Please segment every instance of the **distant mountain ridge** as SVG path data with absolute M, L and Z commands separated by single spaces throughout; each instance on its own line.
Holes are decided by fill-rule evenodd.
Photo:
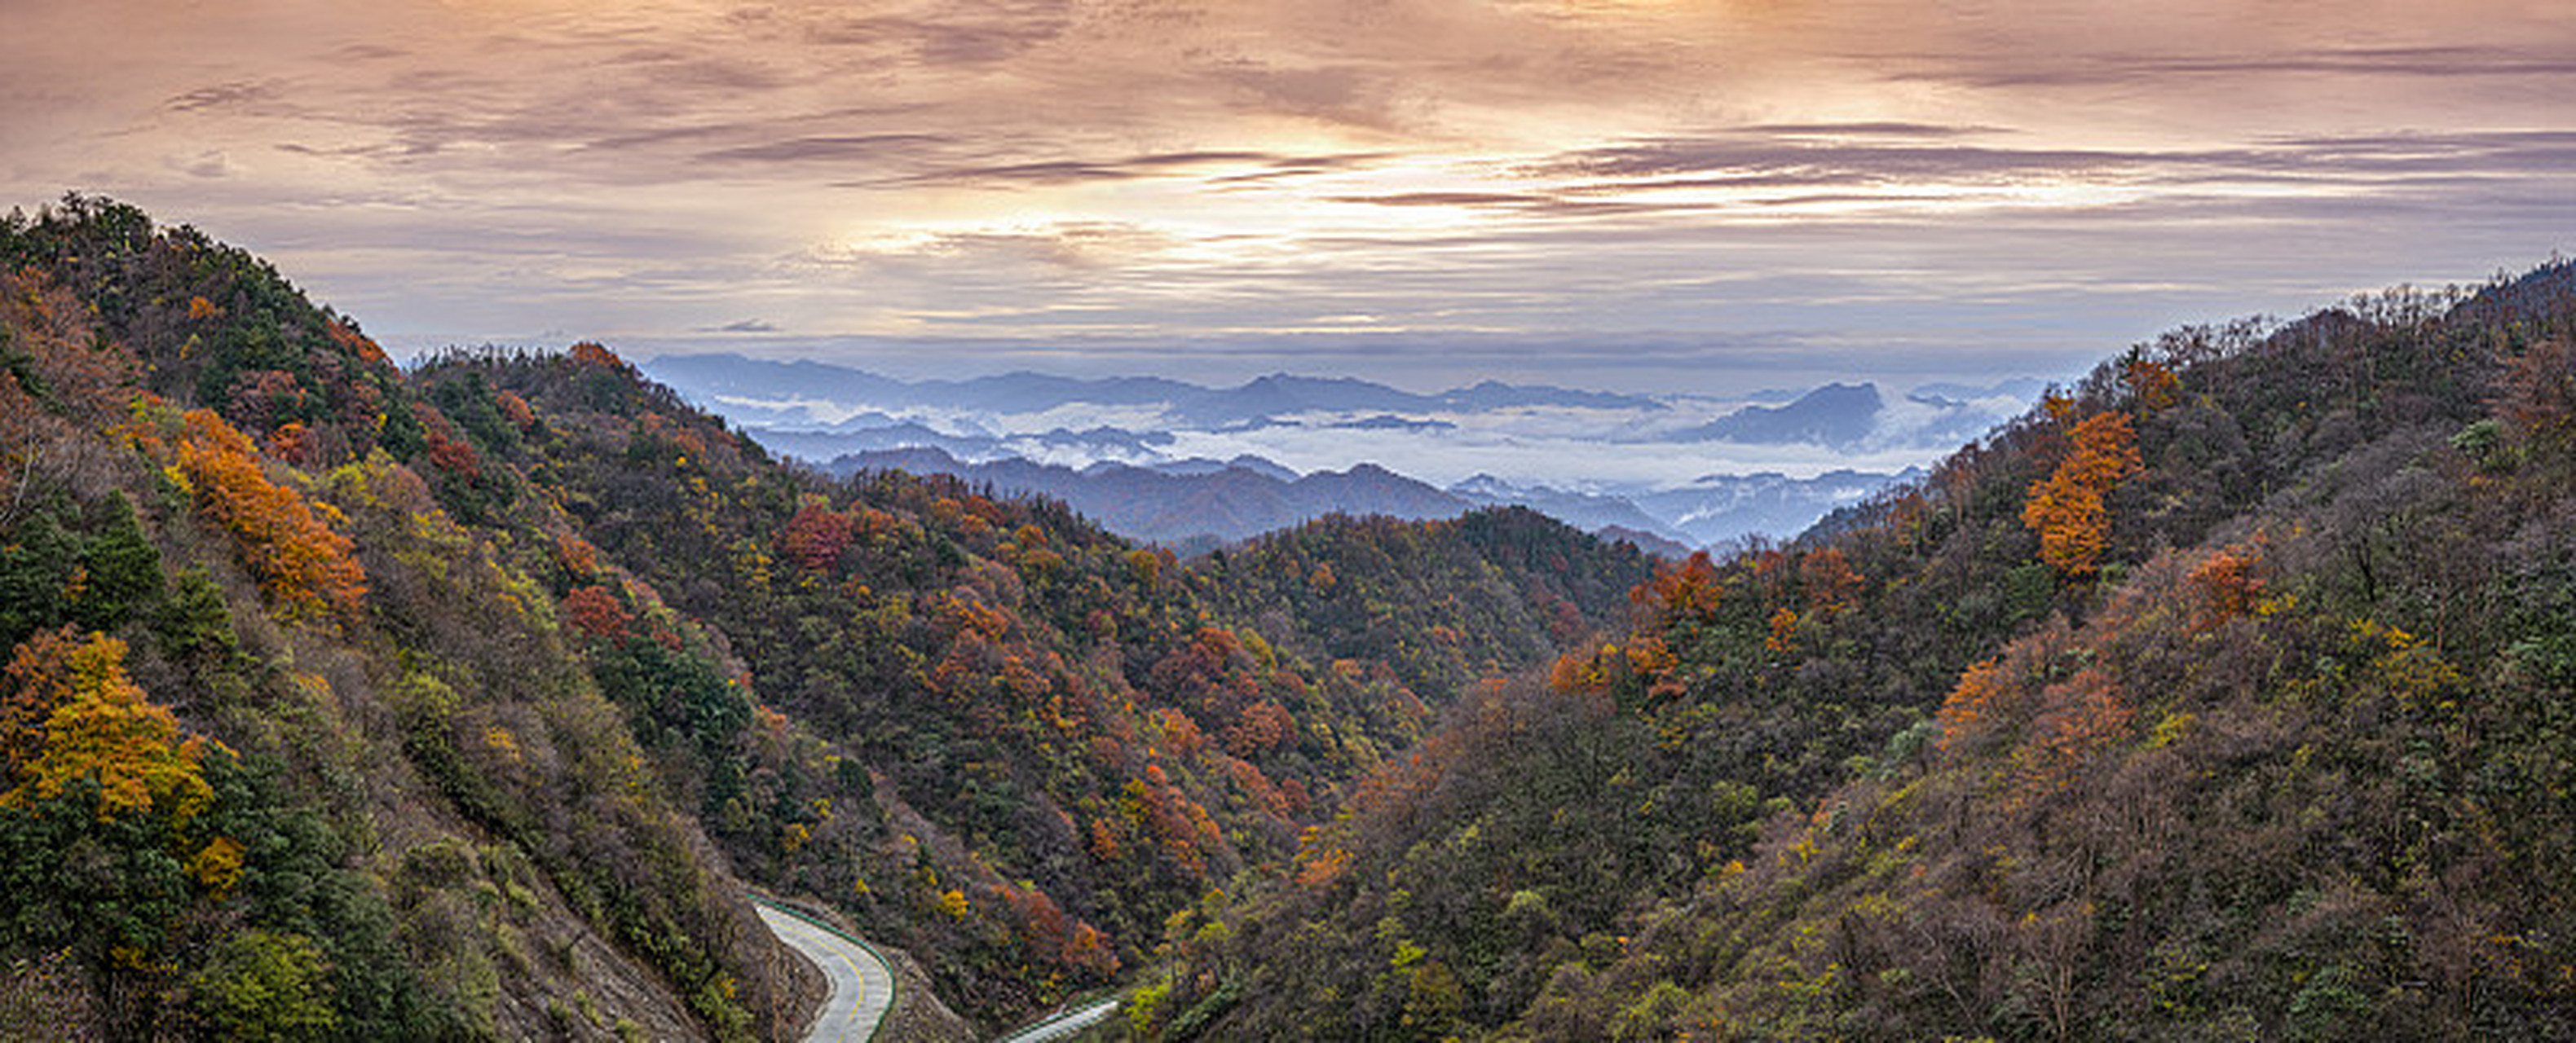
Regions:
M 1590 532 L 1626 532 L 1667 550 L 1712 546 L 1755 534 L 1784 538 L 1876 489 L 1914 460 L 1908 447 L 1956 445 L 2024 407 L 2041 384 L 2024 379 L 1991 386 L 1925 385 L 1897 398 L 1871 383 L 1832 383 L 1809 391 L 1756 391 L 1731 399 L 1692 394 L 1640 395 L 1488 381 L 1422 394 L 1358 378 L 1273 374 L 1221 389 L 1162 377 L 1081 378 L 1025 372 L 952 380 L 903 380 L 828 363 L 685 354 L 651 360 L 644 368 L 707 407 L 724 413 L 769 449 L 819 464 L 856 457 L 856 466 L 926 470 L 1064 500 L 1127 536 L 1179 545 L 1230 541 L 1325 514 L 1446 517 L 1477 506 L 1527 506 Z M 1447 471 L 1464 459 L 1481 470 L 1445 489 L 1422 476 Z M 1362 480 L 1300 484 L 1300 471 L 1363 476 Z M 1619 457 L 1619 474 L 1592 472 L 1604 452 Z M 1403 483 L 1376 478 L 1362 464 L 1406 477 Z
M 1419 520 L 1454 517 L 1477 505 L 1428 485 L 1370 464 L 1285 478 L 1266 461 L 1236 462 L 1213 468 L 1176 472 L 1108 463 L 1080 470 L 1017 459 L 967 463 L 934 446 L 844 455 L 826 466 L 834 475 L 845 476 L 868 470 L 900 470 L 916 474 L 945 474 L 1012 493 L 1056 498 L 1122 536 L 1179 544 L 1205 536 L 1230 543 L 1334 514 Z
M 1706 425 L 1684 432 L 1686 438 L 1754 443 L 1809 443 L 1838 447 L 1854 446 L 1872 433 L 1884 403 L 1875 384 L 1830 383 L 1781 406 L 1749 405 Z
M 1409 412 L 1544 407 L 1662 410 L 1667 406 L 1646 396 L 1487 381 L 1434 394 L 1416 393 L 1357 378 L 1269 374 L 1232 387 L 1214 387 L 1154 377 L 1074 378 L 1023 371 L 969 379 L 907 381 L 856 369 L 805 360 L 777 361 L 728 353 L 660 356 L 640 364 L 646 373 L 700 393 L 747 400 L 796 401 L 835 396 L 887 406 L 1034 414 L 1075 402 L 1104 406 L 1168 404 L 1176 416 L 1215 426 L 1303 412 Z
M 1202 458 L 1144 467 L 1106 462 L 1079 469 L 1016 458 L 969 461 L 935 445 L 845 453 L 823 466 L 837 477 L 878 469 L 953 476 L 1006 494 L 1043 496 L 1061 501 L 1119 535 L 1187 547 L 1236 542 L 1331 515 L 1382 516 L 1408 520 L 1451 518 L 1480 507 L 1523 506 L 1609 540 L 1624 540 L 1669 558 L 1753 534 L 1794 534 L 1825 515 L 1921 472 L 1889 474 L 1840 470 L 1804 479 L 1773 473 L 1705 476 L 1687 486 L 1632 497 L 1516 485 L 1483 474 L 1444 489 L 1372 464 L 1300 475 L 1263 458 L 1245 455 L 1223 462 Z

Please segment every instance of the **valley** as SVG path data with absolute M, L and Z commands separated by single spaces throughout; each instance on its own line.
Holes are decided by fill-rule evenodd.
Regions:
M 2144 1037 L 2553 1036 L 2570 1026 L 2569 765 L 2574 277 L 2563 262 L 2470 289 L 2368 296 L 2294 320 L 2186 328 L 2128 350 L 1908 477 L 1847 493 L 1796 537 L 1661 557 L 1508 502 L 1500 480 L 1460 484 L 1417 513 L 1394 503 L 1245 526 L 1205 552 L 1132 540 L 1057 497 L 1005 492 L 996 478 L 790 461 L 594 341 L 560 352 L 456 349 L 397 367 L 355 320 L 314 303 L 259 258 L 113 201 L 80 196 L 0 228 L 2 514 L 0 882 L 21 899 L 1 924 L 0 1025 L 69 1024 L 97 1037 L 792 1038 L 814 1010 L 855 1032 L 887 994 L 907 1039 L 977 1038 L 1071 1005 L 1090 1038 Z M 1301 484 L 1244 459 L 1060 474 Z M 755 902 L 755 890 L 833 912 L 871 946 L 855 950 Z M 1796 400 L 1725 416 L 1818 437 Z M 1201 522 L 1243 493 L 1196 492 Z
M 2576 1041 L 2576 105 L 2576 3 L 2388 2 L 1221 0 L 6 1 L 0 68 L 0 1042 L 1331 1043 Z

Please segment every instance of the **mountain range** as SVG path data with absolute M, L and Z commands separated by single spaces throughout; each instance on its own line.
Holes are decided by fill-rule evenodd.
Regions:
M 2023 378 L 1988 387 L 1930 384 L 1891 401 L 1873 384 L 1830 384 L 1804 392 L 1755 392 L 1733 400 L 1687 395 L 1640 395 L 1490 382 L 1420 394 L 1354 378 L 1273 374 L 1221 389 L 1156 377 L 1082 379 L 1023 372 L 971 379 L 908 381 L 813 361 L 778 362 L 731 355 L 683 355 L 648 360 L 644 370 L 734 421 L 768 448 L 843 472 L 896 466 L 956 475 L 1005 491 L 1059 497 L 1124 535 L 1188 547 L 1223 543 L 1332 513 L 1444 518 L 1480 505 L 1526 505 L 1593 532 L 1615 531 L 1663 554 L 1755 536 L 1788 537 L 1835 509 L 1907 476 L 1940 449 L 1975 436 L 2025 406 L 2044 385 Z M 1615 460 L 1651 473 L 1604 472 L 1592 462 Z
M 1269 374 L 1231 388 L 1216 388 L 1157 377 L 1075 378 L 1022 371 L 960 380 L 905 381 L 847 367 L 808 360 L 780 361 L 722 353 L 660 356 L 643 363 L 647 372 L 675 387 L 745 410 L 754 402 L 771 402 L 782 415 L 808 403 L 861 403 L 889 411 L 932 409 L 1004 414 L 1041 413 L 1075 402 L 1099 406 L 1160 405 L 1188 424 L 1212 426 L 1311 412 L 1413 413 L 1543 407 L 1658 410 L 1664 404 L 1642 396 L 1487 381 L 1434 394 L 1419 394 L 1356 378 Z

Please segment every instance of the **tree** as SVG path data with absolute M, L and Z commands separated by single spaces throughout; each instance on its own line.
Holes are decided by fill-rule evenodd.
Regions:
M 18 785 L 0 796 L 0 807 L 16 807 L 55 799 L 82 782 L 95 787 L 99 818 L 163 814 L 182 824 L 202 811 L 213 795 L 201 772 L 206 740 L 193 735 L 182 739 L 175 718 L 166 707 L 150 702 L 124 672 L 125 643 L 97 634 L 81 640 L 68 629 L 39 636 L 20 647 L 8 671 L 16 689 L 6 715 Z M 26 720 L 40 707 L 45 713 L 42 740 L 31 744 Z M 32 744 L 32 755 L 21 761 L 14 754 Z
M 2108 544 L 2110 519 L 2105 499 L 2118 484 L 2142 468 L 2133 429 L 2126 414 L 2105 411 L 2076 424 L 2065 455 L 2050 476 L 2033 484 L 2023 511 L 2023 522 L 2041 537 L 2041 559 L 2071 578 L 2093 575 Z
M 589 637 L 614 642 L 623 640 L 627 635 L 631 616 L 603 586 L 593 585 L 574 589 L 563 598 L 562 605 L 566 617 L 575 629 Z
M 224 1039 L 265 1041 L 329 1038 L 338 1027 L 338 1016 L 331 1003 L 324 956 L 309 938 L 254 929 L 239 933 L 219 944 L 205 966 L 189 979 L 191 1004 L 205 1023 Z
M 780 535 L 778 543 L 781 554 L 808 571 L 829 570 L 853 542 L 853 522 L 849 515 L 833 510 L 826 504 L 809 502 L 800 507 Z
M 150 1038 L 168 940 L 186 927 L 195 894 L 228 890 L 239 878 L 240 844 L 219 836 L 208 840 L 203 819 L 215 796 L 203 770 L 209 754 L 226 752 L 200 737 L 182 735 L 169 709 L 150 702 L 125 673 L 122 641 L 65 630 L 38 635 L 16 649 L 9 671 L 8 715 L 15 738 L 8 765 L 11 788 L 0 794 L 0 891 L 11 898 L 0 910 L 0 942 L 49 951 L 68 949 L 89 976 L 94 998 L 107 1013 L 112 1037 Z M 42 708 L 45 721 L 41 740 L 24 749 L 26 718 Z
M 202 667 L 232 656 L 241 644 L 224 597 L 204 566 L 190 566 L 178 573 L 173 591 L 161 610 L 155 624 L 165 649 L 179 659 Z
M 268 479 L 260 466 L 258 452 L 246 436 L 209 410 L 194 410 L 185 415 L 185 431 L 178 448 L 179 469 L 195 490 L 201 510 L 233 535 L 244 559 L 262 576 L 267 592 L 293 615 L 330 610 L 353 614 L 361 607 L 366 590 L 364 571 L 352 555 L 354 543 L 328 526 L 299 494 Z
M 2576 449 L 2576 343 L 2564 340 L 2550 340 L 2533 345 L 2512 363 L 2504 379 L 2499 411 L 2516 434 L 2541 453 L 2560 458 Z

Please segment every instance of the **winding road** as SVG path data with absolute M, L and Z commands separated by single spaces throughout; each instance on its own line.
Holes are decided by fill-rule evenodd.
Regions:
M 1119 1003 L 1114 998 L 1056 1015 L 1002 1038 L 998 1043 L 1039 1043 L 1060 1038 L 1088 1027 L 1106 1018 L 1118 1009 Z
M 831 994 L 804 1038 L 809 1041 L 864 1041 L 870 1039 L 891 1005 L 894 992 L 892 973 L 882 960 L 865 946 L 788 910 L 762 902 L 756 906 L 761 917 L 777 937 L 806 957 L 827 975 Z

